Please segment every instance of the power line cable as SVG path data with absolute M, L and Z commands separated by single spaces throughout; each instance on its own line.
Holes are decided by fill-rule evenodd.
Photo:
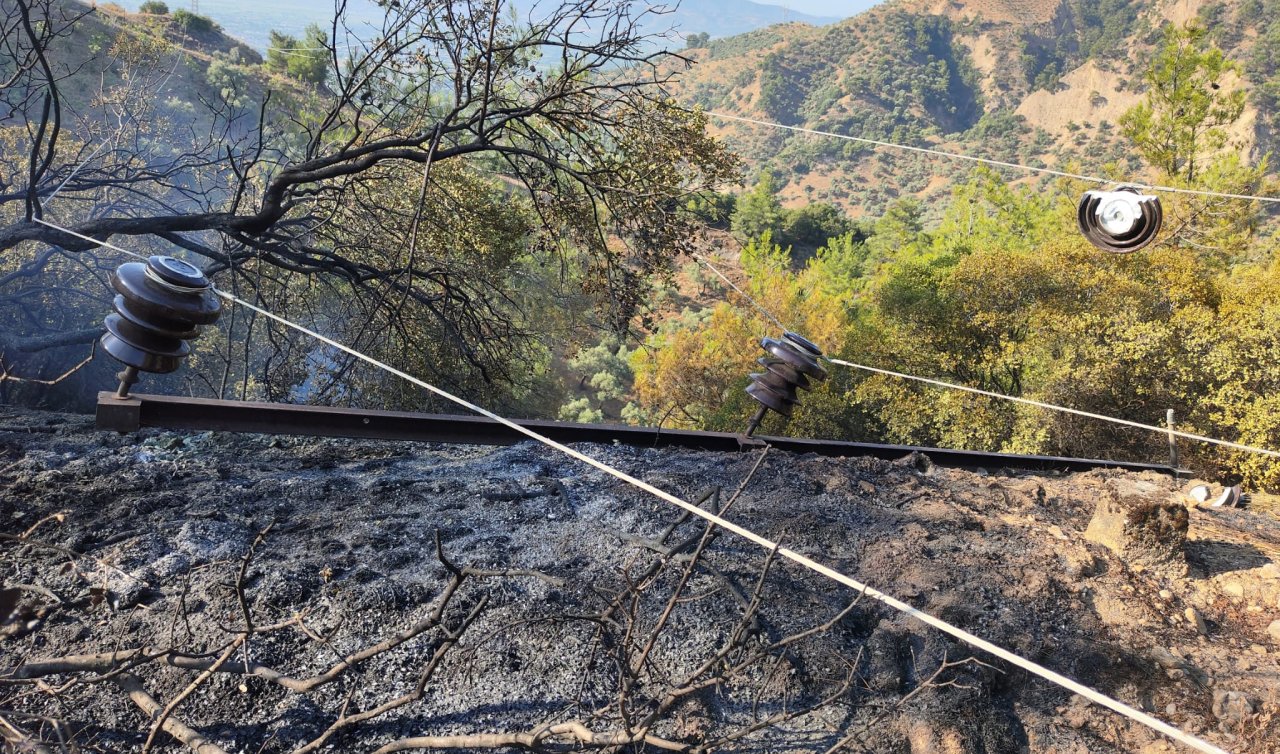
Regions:
M 1124 426 L 1156 432 L 1166 436 L 1173 436 L 1273 457 L 1280 457 L 1280 452 L 1265 448 L 1243 444 L 1188 432 L 1133 421 L 1016 396 L 1012 396 L 972 387 L 861 364 L 834 357 L 824 356 L 830 363 L 870 372 L 985 396 L 1108 422 Z M 786 331 L 790 329 L 707 260 L 696 254 L 692 257 L 724 280 L 754 308 Z
M 44 199 L 45 202 L 52 201 L 86 164 L 95 158 L 100 151 L 114 138 L 114 136 L 109 139 L 105 139 L 94 149 L 92 153 L 78 163 L 67 176 L 54 190 L 51 194 Z M 118 136 L 119 130 L 116 131 Z
M 71 236 L 94 244 L 100 247 L 109 249 L 143 261 L 147 261 L 148 257 L 142 254 L 128 250 L 110 243 L 55 224 L 41 218 L 32 217 L 32 221 L 45 226 L 51 229 L 67 234 Z
M 228 301 L 243 306 L 287 327 L 321 342 L 500 424 L 728 531 L 820 575 L 837 582 L 1026 671 L 1032 673 L 1205 754 L 1228 754 L 1228 752 L 1139 710 L 931 615 L 781 544 L 639 479 L 584 453 L 554 440 L 319 333 L 214 287 L 215 294 Z M 146 258 L 142 255 L 41 220 L 45 225 L 98 245 L 135 257 Z
M 929 148 L 904 145 L 891 142 L 784 124 L 712 111 L 705 111 L 707 115 L 725 120 L 734 121 L 795 132 L 840 139 L 882 147 L 1022 171 L 1103 184 L 1122 184 L 1143 190 L 1219 198 L 1246 200 L 1280 204 L 1280 197 L 1262 196 L 1183 188 L 1137 182 L 1120 181 L 1101 177 L 1062 171 Z
M 288 52 L 297 51 L 335 51 L 340 49 L 347 50 L 357 47 L 365 47 L 364 43 L 343 43 L 330 46 L 300 46 L 290 47 L 270 46 L 263 48 L 266 50 L 284 51 Z
M 263 49 L 270 51 L 295 52 L 320 51 L 335 51 L 339 49 L 350 49 L 354 45 L 341 45 L 334 48 L 324 47 L 268 47 Z
M 779 327 L 784 330 L 789 330 L 791 329 L 775 316 L 757 302 L 717 268 L 698 254 L 690 254 L 695 260 L 704 265 L 734 290 L 738 293 L 760 313 Z
M 1268 449 L 1219 439 L 1099 414 L 1020 397 L 1008 395 L 971 387 L 860 364 L 837 358 L 826 357 L 828 361 L 835 364 L 875 373 L 924 383 L 940 387 L 954 389 L 1032 406 L 1109 422 L 1124 426 L 1152 431 L 1167 435 L 1213 444 L 1238 450 L 1280 458 L 1280 452 Z

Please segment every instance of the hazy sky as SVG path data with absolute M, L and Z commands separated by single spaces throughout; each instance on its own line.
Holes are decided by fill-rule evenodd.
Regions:
M 298 35 L 309 20 L 317 20 L 326 26 L 333 0 L 195 0 L 200 13 L 210 16 L 224 26 L 227 32 L 261 50 L 266 48 L 268 29 L 277 29 Z M 884 0 L 753 0 L 760 3 L 786 7 L 797 12 L 826 17 L 847 18 Z M 348 7 L 350 18 L 361 21 L 382 17 L 374 0 L 350 0 Z M 173 9 L 193 7 L 192 0 L 167 0 L 167 4 Z M 142 0 L 116 0 L 132 10 L 136 10 Z M 512 0 L 519 6 L 526 0 Z M 543 0 L 549 3 L 555 0 Z
M 761 3 L 783 6 L 801 12 L 821 16 L 827 16 L 843 18 L 854 15 L 875 5 L 879 4 L 880 0 L 754 0 Z

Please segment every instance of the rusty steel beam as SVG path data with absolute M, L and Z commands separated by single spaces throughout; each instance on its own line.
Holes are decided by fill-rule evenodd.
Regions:
M 486 417 L 365 410 L 273 403 L 235 401 L 136 394 L 122 399 L 112 392 L 101 392 L 98 399 L 97 427 L 127 433 L 146 427 L 175 430 L 215 431 L 490 445 L 507 445 L 529 440 L 526 436 Z M 779 450 L 838 457 L 872 456 L 892 461 L 920 451 L 942 467 L 1078 471 L 1106 468 L 1173 473 L 1174 469 L 1163 465 L 1089 459 L 989 453 L 972 451 L 782 437 L 747 437 L 740 434 L 612 425 L 582 424 L 540 420 L 517 420 L 518 424 L 561 443 L 617 443 L 646 447 L 676 447 L 733 453 L 769 445 Z

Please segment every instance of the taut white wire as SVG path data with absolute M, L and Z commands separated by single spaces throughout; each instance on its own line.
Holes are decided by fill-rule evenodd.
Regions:
M 306 335 L 498 423 L 680 508 L 801 566 L 857 591 L 966 643 L 1060 686 L 1205 754 L 1229 753 L 1156 718 L 922 611 L 795 551 L 628 474 L 605 463 L 380 361 L 319 333 L 216 288 L 213 292 L 226 300 L 250 309 L 289 328 Z M 45 222 L 41 223 L 107 248 L 137 257 L 141 255 Z
M 125 249 L 105 241 L 100 240 L 60 226 L 40 218 L 33 217 L 32 221 L 58 231 L 89 242 L 101 247 L 110 249 L 140 260 L 145 261 L 149 258 L 145 255 Z
M 790 329 L 770 312 L 759 304 L 748 294 L 744 291 L 718 269 L 700 256 L 696 254 L 690 254 L 697 261 L 703 264 L 733 289 L 736 291 L 760 313 L 784 330 Z
M 1280 457 L 1280 452 L 1192 433 L 1142 423 L 1020 397 L 1012 396 L 971 387 L 860 364 L 829 356 L 823 356 L 830 363 L 875 373 L 981 395 L 1113 423 L 1124 426 L 1152 431 L 1160 433 L 1258 454 Z M 703 264 L 728 283 L 756 309 L 785 330 L 790 329 L 739 287 L 735 285 L 720 271 L 708 261 L 697 255 L 693 255 L 694 259 Z
M 71 172 L 67 176 L 44 201 L 49 202 L 53 200 L 81 169 L 85 165 L 90 161 L 109 143 L 110 139 L 104 139 L 92 153 L 75 166 Z
M 1025 398 L 1007 395 L 985 390 L 907 374 L 850 362 L 842 359 L 827 357 L 828 362 L 871 372 L 924 383 L 940 387 L 949 388 L 1037 407 L 1109 422 L 1124 426 L 1157 432 L 1163 435 L 1171 435 L 1258 454 L 1280 457 L 1280 452 L 1264 448 L 1247 445 L 1205 436 L 1142 423 L 1066 407 Z
M 317 46 L 305 47 L 270 47 L 263 48 L 269 51 L 296 52 L 307 51 L 326 51 L 342 49 L 349 49 L 358 45 L 345 43 L 328 47 L 321 47 Z
M 1280 204 L 1280 197 L 1260 196 L 1181 188 L 1136 182 L 1119 181 L 1100 177 L 1036 167 L 998 160 L 928 148 L 911 146 L 861 137 L 801 127 L 711 111 L 706 111 L 707 115 L 718 118 L 813 135 L 824 136 L 888 148 L 1024 171 L 1103 184 L 1120 183 L 1142 189 L 1161 192 L 1256 201 Z

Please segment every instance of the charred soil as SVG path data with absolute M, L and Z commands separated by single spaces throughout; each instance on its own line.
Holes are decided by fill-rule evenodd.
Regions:
M 143 751 L 171 751 L 241 752 L 544 749 L 911 752 L 1154 752 L 1177 750 L 1157 735 L 759 549 L 541 446 L 486 447 L 152 432 L 123 436 L 95 431 L 90 418 L 0 408 L 0 735 L 15 750 Z M 898 461 L 583 446 L 584 451 L 708 509 L 728 506 L 727 517 L 925 610 L 1235 752 L 1280 752 L 1280 525 L 1272 515 L 1244 509 L 1208 510 L 1186 505 L 1183 480 L 1113 471 L 1052 475 L 938 468 L 919 455 Z M 1168 517 L 1174 551 L 1154 560 L 1086 534 L 1100 504 L 1131 489 L 1188 514 Z

